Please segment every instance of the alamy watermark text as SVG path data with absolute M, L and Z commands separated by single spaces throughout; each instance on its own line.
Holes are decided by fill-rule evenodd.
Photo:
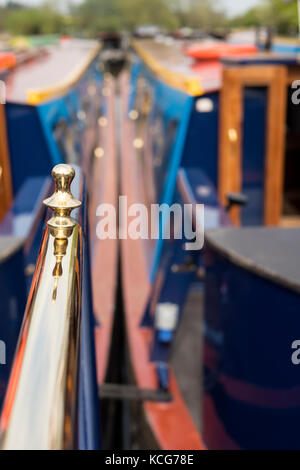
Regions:
M 149 208 L 146 205 L 138 203 L 128 205 L 127 196 L 119 196 L 119 207 L 118 212 L 113 204 L 100 204 L 96 211 L 96 216 L 100 218 L 96 226 L 96 234 L 99 240 L 112 239 L 130 239 L 134 240 L 143 239 L 143 240 L 150 239 L 154 240 L 163 239 L 167 239 L 185 240 L 185 250 L 199 250 L 203 248 L 204 240 L 204 204 L 174 204 L 170 206 L 167 204 L 151 204 Z

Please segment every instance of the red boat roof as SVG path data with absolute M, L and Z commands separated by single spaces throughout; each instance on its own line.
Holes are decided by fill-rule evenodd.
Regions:
M 199 43 L 191 46 L 186 49 L 186 54 L 191 57 L 197 60 L 218 60 L 225 57 L 250 55 L 256 53 L 258 49 L 255 45 L 243 44 L 231 44 L 223 42 L 218 43 L 208 44 Z

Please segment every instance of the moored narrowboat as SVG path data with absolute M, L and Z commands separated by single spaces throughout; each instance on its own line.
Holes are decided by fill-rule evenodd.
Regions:
M 156 240 L 121 240 L 123 293 L 128 345 L 129 377 L 140 388 L 155 391 L 133 414 L 139 417 L 138 427 L 133 430 L 132 439 L 137 445 L 163 448 L 209 448 L 294 447 L 297 443 L 286 435 L 285 444 L 274 431 L 266 441 L 261 433 L 256 439 L 235 439 L 230 432 L 239 433 L 239 424 L 235 428 L 234 414 L 226 414 L 227 389 L 220 392 L 218 402 L 207 393 L 203 401 L 203 371 L 201 359 L 201 339 L 205 333 L 205 361 L 207 338 L 213 330 L 209 325 L 211 310 L 207 300 L 211 283 L 217 289 L 210 301 L 217 301 L 218 286 L 206 274 L 210 235 L 216 230 L 225 231 L 231 226 L 278 226 L 273 239 L 293 233 L 297 244 L 297 231 L 291 232 L 286 227 L 297 226 L 299 222 L 298 202 L 299 186 L 293 176 L 297 175 L 298 108 L 291 98 L 299 67 L 295 56 L 254 53 L 231 55 L 226 53 L 211 60 L 194 60 L 186 56 L 181 41 L 146 40 L 134 41 L 130 77 L 123 76 L 123 123 L 122 195 L 126 195 L 131 203 L 162 204 L 204 204 L 204 250 L 186 251 L 187 240 L 175 236 L 164 239 L 170 215 L 162 213 L 160 233 Z M 247 427 L 247 413 L 245 409 L 244 433 L 251 432 L 264 418 L 270 428 L 277 415 L 253 413 L 251 426 Z M 284 386 L 285 378 L 275 365 L 279 380 L 275 383 L 268 371 L 264 372 L 272 390 L 281 384 L 285 401 L 290 393 Z M 289 264 L 285 242 L 273 251 L 275 263 L 281 249 Z M 221 307 L 215 313 L 217 323 L 228 320 Z M 248 323 L 241 308 L 236 313 L 235 322 Z M 231 426 L 227 444 L 220 431 Z M 207 410 L 211 400 L 216 408 L 214 416 Z M 276 316 L 281 317 L 281 306 L 276 304 Z M 285 407 L 283 421 L 292 412 Z M 251 383 L 252 378 L 248 378 L 251 386 L 263 387 L 260 383 Z M 191 345 L 197 347 L 197 361 Z M 232 229 L 237 238 L 240 228 Z M 238 293 L 233 289 L 232 302 Z M 231 319 L 230 304 L 226 313 Z M 286 328 L 292 333 L 296 325 Z M 291 353 L 287 344 L 286 358 Z M 240 355 L 238 348 L 231 354 Z M 263 251 L 263 237 L 259 242 Z M 250 302 L 245 293 L 244 302 Z M 296 306 L 299 298 L 293 296 Z M 228 348 L 235 347 L 229 341 Z
M 100 447 L 100 418 L 98 410 L 98 385 L 104 381 L 108 367 L 114 311 L 117 261 L 116 242 L 97 240 L 95 213 L 98 205 L 105 201 L 115 205 L 117 194 L 114 142 L 114 84 L 111 77 L 103 74 L 100 56 L 101 47 L 96 41 L 73 40 L 69 38 L 47 47 L 47 53 L 17 66 L 5 76 L 6 104 L 1 106 L 1 163 L 3 169 L 1 190 L 6 203 L 2 205 L 0 236 L 3 244 L 1 264 L 1 293 L 3 301 L 1 313 L 1 343 L 6 345 L 5 364 L 1 365 L 1 448 L 60 448 L 95 449 Z M 34 372 L 27 369 L 27 358 L 43 339 L 45 322 L 50 313 L 45 311 L 39 318 L 41 303 L 33 301 L 43 290 L 40 284 L 46 284 L 50 296 L 52 277 L 48 279 L 41 266 L 48 265 L 51 242 L 57 263 L 51 267 L 54 280 L 57 284 L 48 300 L 50 308 L 59 314 L 63 302 L 71 302 L 75 309 L 68 313 L 69 304 L 66 304 L 66 315 L 74 315 L 76 344 L 72 344 L 72 331 L 61 341 L 61 361 L 71 367 L 70 375 L 65 375 L 63 380 L 71 380 L 70 402 L 62 396 L 56 405 L 60 420 L 54 433 L 48 419 L 36 423 L 36 432 L 30 439 L 25 427 L 31 426 L 29 414 L 25 416 L 24 409 L 40 405 L 51 412 L 51 399 L 44 401 L 42 388 L 46 382 L 38 375 L 44 367 L 47 371 L 47 358 L 54 346 L 56 324 L 44 338 L 46 344 L 36 371 L 39 382 L 35 394 L 37 399 L 30 404 L 23 384 Z M 61 184 L 58 179 L 65 177 L 58 171 L 70 171 L 73 179 L 76 168 L 76 176 L 71 188 L 75 197 L 82 202 L 82 208 L 71 219 L 79 230 L 69 253 L 69 241 L 65 242 L 66 253 L 60 253 L 60 237 L 57 242 L 48 225 L 50 215 L 43 203 L 53 190 L 50 174 L 55 163 L 58 170 L 57 191 Z M 54 368 L 52 376 L 47 377 L 48 393 L 59 393 L 58 370 Z M 65 276 L 78 276 L 73 292 L 64 291 Z M 68 272 L 66 257 L 79 256 L 77 264 Z M 24 423 L 24 427 L 17 430 L 13 416 L 16 414 Z M 37 335 L 31 338 L 32 324 L 39 322 Z M 64 355 L 64 348 L 74 347 L 71 356 Z M 65 394 L 66 381 L 59 390 Z M 69 430 L 66 437 L 66 425 Z
M 237 230 L 221 229 L 208 233 L 205 252 L 205 263 L 206 271 L 204 316 L 205 320 L 203 421 L 205 441 L 209 449 L 299 449 L 299 442 L 296 431 L 299 418 L 299 386 L 298 361 L 299 343 L 298 337 L 299 323 L 298 313 L 300 300 L 299 291 L 298 260 L 300 233 L 298 228 L 251 227 Z

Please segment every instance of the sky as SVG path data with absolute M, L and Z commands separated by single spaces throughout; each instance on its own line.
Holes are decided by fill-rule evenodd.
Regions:
M 262 0 L 219 0 L 219 4 L 223 7 L 230 16 L 234 16 L 244 12 L 256 5 L 262 2 Z M 19 0 L 20 2 L 29 5 L 38 5 L 42 0 Z M 5 4 L 5 0 L 0 0 L 0 5 Z M 76 3 L 80 3 L 80 0 L 72 0 Z M 213 2 L 215 1 L 211 0 Z

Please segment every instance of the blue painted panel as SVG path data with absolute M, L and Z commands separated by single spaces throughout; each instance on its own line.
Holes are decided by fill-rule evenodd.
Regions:
M 182 115 L 175 143 L 170 158 L 170 162 L 168 168 L 168 176 L 166 181 L 164 187 L 161 199 L 161 203 L 171 205 L 173 200 L 177 177 L 177 175 L 181 162 L 183 150 L 186 141 L 186 137 L 190 120 L 191 111 L 193 104 L 193 98 L 188 96 L 182 111 Z M 150 279 L 153 280 L 157 271 L 165 236 L 166 227 L 168 222 L 168 210 L 166 207 L 166 211 L 162 211 L 160 226 L 160 236 L 155 248 L 151 270 Z
M 19 105 L 11 103 L 6 104 L 7 127 L 11 166 L 14 194 L 17 194 L 25 180 L 30 177 L 37 176 L 49 176 L 52 168 L 52 161 L 48 146 L 42 129 L 37 110 L 37 108 L 25 105 Z
M 37 107 L 37 111 L 39 116 L 42 128 L 44 133 L 51 159 L 52 166 L 64 162 L 63 156 L 55 139 L 54 134 L 55 127 L 60 119 L 65 119 L 70 126 L 70 121 L 72 112 L 76 112 L 76 108 L 72 106 L 68 109 L 67 101 L 67 97 L 57 100 L 53 101 L 41 105 Z M 74 96 L 73 92 L 70 96 Z
M 150 113 L 147 117 L 147 135 L 152 147 L 153 160 L 150 164 L 152 169 L 155 186 L 156 196 L 156 201 L 150 201 L 162 204 L 171 204 L 175 188 L 178 168 L 180 164 L 188 128 L 193 101 L 192 97 L 176 89 L 170 87 L 156 78 L 145 65 L 138 61 L 134 64 L 131 74 L 131 85 L 130 106 L 138 110 L 142 117 L 143 111 L 139 109 L 139 91 L 136 91 L 138 80 L 142 78 L 146 84 L 140 93 L 143 101 L 143 93 L 147 93 L 151 101 L 151 108 Z M 152 256 L 149 277 L 153 280 L 157 269 L 162 247 L 162 238 L 167 220 L 166 214 L 163 213 L 161 219 L 160 234 L 160 238 L 156 244 Z M 152 131 L 156 128 L 156 132 Z M 145 184 L 147 188 L 147 180 Z
M 0 365 L 0 408 L 4 396 L 20 329 L 25 309 L 26 302 L 32 278 L 32 273 L 25 274 L 25 267 L 31 264 L 35 264 L 39 250 L 46 209 L 41 210 L 41 202 L 48 194 L 49 180 L 44 178 L 32 178 L 22 186 L 15 199 L 13 206 L 6 215 L 0 226 L 0 238 L 8 237 L 12 240 L 19 240 L 19 248 L 10 255 L 0 266 L 0 339 L 6 343 L 7 361 L 6 365 Z
M 209 247 L 206 252 L 205 339 L 205 349 L 204 360 L 206 367 L 205 373 L 206 395 L 214 405 L 204 409 L 205 420 L 204 427 L 213 431 L 204 436 L 209 448 L 220 448 L 220 445 L 231 448 L 235 446 L 248 449 L 264 449 L 300 448 L 298 436 L 298 426 L 300 414 L 300 402 L 299 395 L 300 377 L 299 370 L 291 361 L 291 347 L 293 340 L 298 339 L 300 328 L 300 295 L 283 287 L 273 283 L 233 264 Z M 217 421 L 221 421 L 226 438 L 220 434 L 220 427 Z
M 128 112 L 133 109 L 134 109 L 136 97 L 137 85 L 137 81 L 142 69 L 142 64 L 141 62 L 136 60 L 137 61 L 134 61 L 130 70 L 130 86 L 129 93 L 128 108 Z
M 79 446 L 80 450 L 97 450 L 101 447 L 100 430 L 100 417 L 96 371 L 95 347 L 94 338 L 94 320 L 92 304 L 91 281 L 90 270 L 89 253 L 87 239 L 87 233 L 84 238 L 85 247 L 84 252 L 83 282 L 82 309 L 81 340 L 80 361 L 79 403 L 79 418 L 78 422 L 79 430 Z
M 300 47 L 298 44 L 294 44 L 274 43 L 272 46 L 272 52 L 287 54 L 298 54 L 300 51 Z
M 5 342 L 6 348 L 6 364 L 0 364 L 0 409 L 2 406 L 4 397 L 12 364 L 18 337 L 22 321 L 26 303 L 27 296 L 24 270 L 25 266 L 23 250 L 22 244 L 17 252 L 5 262 L 0 265 L 0 295 L 1 299 L 0 306 L 0 340 Z
M 50 178 L 46 177 L 35 177 L 27 180 L 22 186 L 17 195 L 11 208 L 7 213 L 0 225 L 0 235 L 28 238 L 32 229 L 36 219 L 38 218 L 41 211 L 41 205 L 43 200 L 48 194 L 50 187 Z
M 156 98 L 154 103 L 154 107 L 157 106 L 161 110 L 163 114 L 167 114 L 175 119 L 180 119 L 183 107 L 187 98 L 187 94 L 169 86 L 154 76 L 146 66 L 140 62 L 137 62 L 131 72 L 131 92 L 134 100 L 130 109 L 134 108 L 137 95 L 136 90 L 136 85 L 139 77 L 146 80 L 148 86 L 152 91 Z
M 218 157 L 218 137 L 219 115 L 219 93 L 210 93 L 212 94 L 207 94 L 199 99 L 206 98 L 212 101 L 213 109 L 209 112 L 198 112 L 196 109 L 196 98 L 193 106 L 190 123 L 187 134 L 181 165 L 184 167 L 197 167 L 203 171 L 214 185 L 217 187 Z
M 100 419 L 98 395 L 98 389 L 96 373 L 95 345 L 94 340 L 94 323 L 91 280 L 89 237 L 87 214 L 87 195 L 84 177 L 78 166 L 76 169 L 76 175 L 72 185 L 72 192 L 75 197 L 83 201 L 81 208 L 73 212 L 73 216 L 81 225 L 83 232 L 83 245 L 82 262 L 83 266 L 82 277 L 82 305 L 80 333 L 79 381 L 78 423 L 78 446 L 80 450 L 97 450 L 101 447 L 100 430 Z

